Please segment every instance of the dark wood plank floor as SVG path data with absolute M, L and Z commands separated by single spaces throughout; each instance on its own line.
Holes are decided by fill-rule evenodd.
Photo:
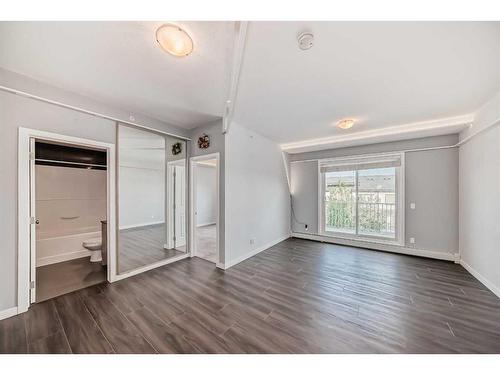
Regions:
M 101 283 L 107 280 L 107 267 L 102 265 L 100 262 L 96 263 L 91 263 L 89 257 L 85 257 L 39 267 L 36 268 L 36 278 L 37 282 L 36 295 L 36 301 L 40 302 L 74 291 L 93 285 Z
M 123 273 L 137 268 L 155 263 L 159 261 L 181 255 L 185 253 L 185 246 L 179 247 L 175 249 L 165 249 L 164 246 L 167 242 L 166 235 L 166 228 L 164 224 L 152 225 L 135 228 L 124 229 L 119 231 L 118 273 Z
M 183 260 L 113 284 L 101 284 L 34 305 L 27 313 L 0 322 L 0 352 L 9 353 L 330 353 L 500 353 L 500 300 L 459 265 L 447 262 L 332 245 L 297 239 L 289 239 L 223 272 L 214 268 L 213 263 L 197 258 Z
M 218 262 L 217 255 L 217 243 L 216 245 L 217 237 L 216 233 L 217 229 L 215 224 L 210 225 L 206 225 L 202 226 L 196 228 L 195 236 L 196 246 L 196 256 L 204 259 L 211 262 L 216 263 Z

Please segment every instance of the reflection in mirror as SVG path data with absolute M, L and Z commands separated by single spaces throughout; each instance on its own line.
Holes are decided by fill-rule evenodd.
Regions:
M 186 142 L 172 137 L 167 137 L 167 218 L 168 216 L 167 224 L 168 236 L 169 240 L 167 249 L 175 249 L 182 252 L 186 252 L 186 159 Z
M 118 273 L 126 272 L 184 254 L 186 250 L 185 219 L 185 174 L 186 142 L 156 133 L 123 125 L 118 125 L 118 216 L 119 220 L 118 231 Z

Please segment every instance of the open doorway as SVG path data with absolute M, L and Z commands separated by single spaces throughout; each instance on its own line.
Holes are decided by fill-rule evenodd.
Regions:
M 35 264 L 34 285 L 35 291 L 30 302 L 41 302 L 54 297 L 106 281 L 107 277 L 107 249 L 106 244 L 107 222 L 107 159 L 105 150 L 78 147 L 68 144 L 54 143 L 32 138 L 31 143 L 34 150 L 33 170 L 31 174 L 31 194 L 32 217 L 36 218 L 33 228 L 35 243 L 32 249 Z
M 114 145 L 101 142 L 23 128 L 19 128 L 18 189 L 18 240 L 19 250 L 18 273 L 18 312 L 25 312 L 30 304 L 40 302 L 83 288 L 110 280 L 109 248 L 114 246 L 114 238 L 110 233 L 114 218 L 110 213 L 114 206 L 114 201 L 109 193 L 114 177 Z
M 219 153 L 191 158 L 191 174 L 192 178 L 191 193 L 191 203 L 192 212 L 191 229 L 192 227 L 191 255 L 201 258 L 216 264 L 219 262 L 219 165 Z

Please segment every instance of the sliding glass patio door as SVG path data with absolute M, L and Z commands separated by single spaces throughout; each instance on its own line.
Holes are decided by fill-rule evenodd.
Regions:
M 404 192 L 403 185 L 403 173 L 402 154 L 395 155 L 337 159 L 320 162 L 321 182 L 320 191 L 322 212 L 321 219 L 322 233 L 326 235 L 358 239 L 388 242 L 399 244 L 403 239 L 403 207 L 402 200 Z

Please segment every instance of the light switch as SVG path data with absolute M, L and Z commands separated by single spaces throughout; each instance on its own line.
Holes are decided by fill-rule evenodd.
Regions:
M 413 202 L 411 203 L 410 204 L 410 209 L 414 210 L 416 208 L 416 204 Z

